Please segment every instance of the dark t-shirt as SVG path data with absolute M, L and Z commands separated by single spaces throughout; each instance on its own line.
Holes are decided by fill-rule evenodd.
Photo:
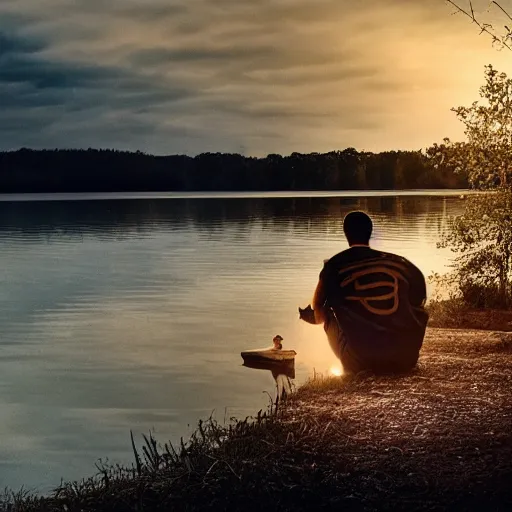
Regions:
M 426 287 L 424 277 L 420 270 L 405 258 L 366 247 L 353 247 L 336 255 L 326 262 L 320 276 L 324 286 L 327 307 L 332 309 L 344 335 L 346 341 L 360 357 L 374 357 L 380 354 L 390 355 L 417 354 L 423 342 L 428 316 L 423 307 L 426 296 Z

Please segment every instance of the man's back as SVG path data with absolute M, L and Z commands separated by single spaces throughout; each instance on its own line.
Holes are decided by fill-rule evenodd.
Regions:
M 423 307 L 426 296 L 425 280 L 420 270 L 406 259 L 396 255 L 374 250 L 367 246 L 354 246 L 336 255 L 326 262 L 320 276 L 324 286 L 326 301 L 326 307 L 332 311 L 350 349 L 361 359 L 379 360 L 383 358 L 391 360 L 403 358 L 417 357 L 423 341 L 428 316 Z

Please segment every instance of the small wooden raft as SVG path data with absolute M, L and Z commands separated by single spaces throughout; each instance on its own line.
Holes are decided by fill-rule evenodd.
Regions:
M 243 351 L 241 355 L 245 362 L 262 362 L 266 361 L 271 362 L 293 362 L 296 354 L 295 350 L 286 350 L 282 349 L 282 342 L 283 338 L 278 335 L 273 338 L 274 345 L 271 347 L 259 349 Z
M 265 349 L 261 349 L 251 350 L 241 352 L 241 355 L 244 361 L 274 361 L 276 362 L 293 361 L 295 357 L 296 353 L 294 350 L 280 350 L 272 348 Z

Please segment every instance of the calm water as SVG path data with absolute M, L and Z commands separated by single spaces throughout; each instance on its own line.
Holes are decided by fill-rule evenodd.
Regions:
M 0 486 L 27 487 L 43 491 L 65 479 L 80 478 L 94 473 L 96 459 L 108 457 L 113 462 L 131 462 L 130 429 L 137 435 L 154 429 L 158 438 L 176 440 L 189 434 L 198 420 L 213 413 L 219 419 L 252 414 L 266 405 L 276 386 L 270 372 L 241 367 L 240 350 L 268 346 L 276 332 L 284 336 L 284 347 L 297 350 L 296 372 L 299 383 L 313 371 L 327 371 L 335 363 L 320 328 L 298 322 L 297 307 L 309 303 L 323 260 L 347 246 L 341 234 L 340 217 L 353 208 L 369 210 L 375 221 L 374 247 L 405 254 L 427 274 L 444 269 L 451 254 L 437 249 L 435 243 L 449 215 L 462 212 L 463 202 L 457 196 L 417 194 L 405 196 L 371 194 L 366 197 L 293 196 L 289 194 L 254 195 L 164 197 L 160 195 L 95 196 L 46 196 L 36 202 L 35 196 L 0 197 Z

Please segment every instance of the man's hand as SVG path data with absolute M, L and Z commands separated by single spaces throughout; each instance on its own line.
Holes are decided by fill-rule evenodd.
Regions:
M 311 307 L 311 305 L 308 305 L 307 307 L 303 309 L 299 307 L 299 318 L 304 321 L 311 324 L 316 324 L 315 316 L 314 311 Z

